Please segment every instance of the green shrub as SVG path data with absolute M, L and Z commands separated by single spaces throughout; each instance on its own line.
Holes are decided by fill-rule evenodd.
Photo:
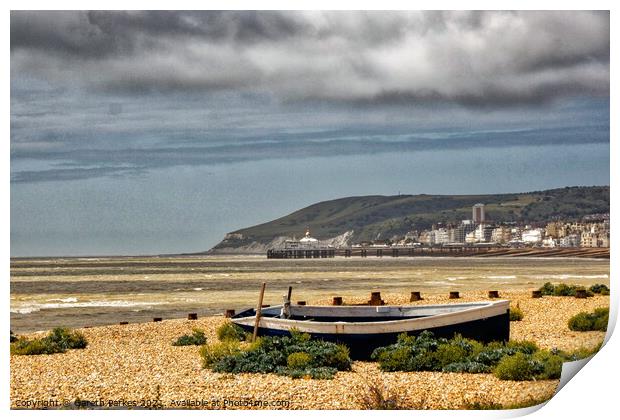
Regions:
M 555 285 L 547 281 L 540 289 L 542 295 L 559 296 L 575 296 L 577 290 L 583 289 L 586 290 L 586 296 L 593 296 L 592 290 L 587 290 L 583 286 L 579 285 L 569 285 L 562 283 Z
M 378 361 L 381 370 L 389 372 L 396 371 L 414 371 L 410 362 L 413 357 L 411 348 L 403 346 L 388 348 L 390 347 L 375 349 L 370 357 Z
M 481 363 L 474 359 L 486 350 L 481 343 L 456 335 L 453 339 L 437 338 L 429 331 L 425 331 L 416 337 L 400 335 L 396 343 L 392 345 L 376 349 L 370 357 L 378 361 L 380 368 L 384 371 L 440 371 L 449 366 L 448 371 L 459 371 L 453 369 L 466 369 L 458 363 L 472 362 Z M 479 370 L 481 366 L 475 365 L 470 365 L 471 370 Z
M 423 331 L 418 337 L 409 336 L 405 333 L 399 335 L 395 344 L 389 346 L 376 349 L 372 353 L 371 358 L 377 360 L 381 369 L 385 371 L 431 371 L 440 370 L 437 367 L 438 364 L 434 353 L 441 344 L 447 344 L 448 340 L 442 338 L 436 339 L 432 333 L 428 331 Z
M 538 373 L 537 379 L 559 379 L 561 375 L 562 370 L 563 358 L 548 351 L 541 350 L 533 354 L 532 358 L 534 362 L 538 362 L 542 364 L 543 367 L 541 372 Z
M 542 295 L 554 295 L 555 293 L 555 287 L 552 283 L 548 282 L 547 281 L 539 290 Z
M 42 338 L 29 340 L 25 338 L 19 338 L 11 344 L 11 354 L 20 355 L 29 355 L 46 354 L 63 353 L 69 349 L 81 349 L 87 347 L 87 342 L 85 338 L 81 333 L 65 328 L 58 327 L 53 329 L 46 337 Z
M 238 341 L 230 340 L 225 340 L 217 345 L 205 346 L 201 349 L 204 367 L 208 367 L 217 372 L 240 373 L 244 372 L 259 373 L 273 373 L 299 378 L 330 379 L 340 370 L 351 370 L 351 360 L 349 356 L 349 349 L 345 346 L 319 340 L 311 340 L 310 335 L 296 331 L 291 331 L 291 337 L 262 337 L 254 343 L 243 344 Z
M 593 313 L 581 312 L 571 318 L 568 322 L 569 329 L 573 331 L 606 331 L 607 329 L 609 314 L 609 308 L 597 308 Z
M 81 333 L 73 331 L 67 328 L 62 328 L 58 327 L 53 329 L 51 333 L 45 338 L 57 344 L 64 349 L 81 349 L 87 347 L 87 342 L 85 338 Z
M 504 357 L 513 355 L 517 353 L 532 354 L 539 349 L 538 348 L 535 343 L 527 341 L 510 341 L 507 343 L 500 343 L 496 342 L 490 343 L 479 353 L 472 359 L 473 362 L 480 363 L 486 366 L 490 369 L 499 363 Z
M 504 357 L 499 362 L 493 371 L 494 375 L 498 378 L 504 380 L 511 380 L 518 381 L 531 380 L 535 379 L 537 369 L 532 360 L 531 356 L 521 353 L 516 353 L 513 355 Z
M 335 348 L 330 348 L 330 350 L 322 353 L 320 363 L 325 365 L 330 366 L 343 371 L 350 370 L 351 365 L 350 352 L 348 347 L 342 344 L 337 344 Z
M 468 352 L 463 347 L 450 343 L 445 344 L 440 344 L 435 352 L 434 356 L 435 362 L 439 365 L 443 367 L 453 363 L 455 363 L 467 358 Z
M 581 287 L 576 286 L 572 285 L 569 285 L 562 283 L 555 286 L 555 290 L 554 295 L 557 296 L 575 296 L 576 290 Z
M 494 375 L 500 379 L 505 380 L 523 381 L 526 380 L 556 379 L 560 378 L 563 360 L 560 356 L 552 354 L 551 352 L 540 350 L 531 355 L 518 352 L 511 356 L 504 357 L 497 365 L 493 371 Z
M 218 339 L 222 341 L 229 340 L 244 341 L 247 337 L 245 332 L 240 326 L 228 321 L 223 324 L 217 329 L 217 335 Z
M 511 307 L 509 313 L 509 317 L 510 321 L 521 321 L 523 318 L 523 311 L 518 307 Z
M 512 340 L 506 343 L 506 347 L 515 351 L 520 352 L 526 354 L 532 354 L 539 350 L 538 346 L 534 342 L 525 340 L 520 341 Z
M 218 363 L 225 358 L 233 356 L 241 352 L 240 344 L 238 341 L 230 340 L 226 340 L 219 343 L 203 345 L 200 349 L 200 353 L 203 363 L 203 367 L 208 368 L 212 367 L 217 363 Z
M 569 329 L 575 331 L 591 331 L 593 328 L 593 320 L 591 314 L 585 312 L 581 312 L 574 316 L 569 319 L 568 324 Z
M 29 355 L 52 354 L 65 352 L 57 344 L 43 339 L 37 339 L 29 340 L 25 338 L 19 338 L 18 340 L 11 344 L 10 351 L 11 355 Z
M 193 329 L 192 335 L 184 335 L 179 338 L 171 345 L 176 346 L 203 345 L 206 344 L 206 339 L 204 331 L 199 329 Z
M 593 284 L 589 289 L 590 292 L 597 294 L 609 295 L 610 290 L 609 287 L 603 284 Z
M 494 342 L 484 345 L 473 340 L 465 339 L 457 335 L 453 339 L 435 338 L 432 333 L 426 331 L 416 337 L 399 336 L 397 342 L 392 345 L 376 349 L 371 357 L 379 362 L 382 371 L 434 371 L 468 373 L 488 373 L 493 372 L 501 379 L 523 380 L 557 378 L 560 373 L 563 360 L 562 356 L 546 351 L 541 351 L 536 344 L 530 341 L 510 341 L 506 343 Z
M 312 360 L 312 356 L 307 353 L 303 352 L 296 352 L 290 354 L 287 359 L 287 367 L 293 370 L 302 370 L 310 366 Z

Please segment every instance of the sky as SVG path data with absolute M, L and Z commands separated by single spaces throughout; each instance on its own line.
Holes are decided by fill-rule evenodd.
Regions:
M 352 195 L 449 194 L 520 192 L 575 185 L 609 185 L 609 13 L 584 11 L 476 12 L 379 12 L 67 11 L 60 12 L 12 11 L 11 16 L 11 134 L 11 256 L 126 255 L 207 251 L 228 232 L 265 222 L 315 202 Z

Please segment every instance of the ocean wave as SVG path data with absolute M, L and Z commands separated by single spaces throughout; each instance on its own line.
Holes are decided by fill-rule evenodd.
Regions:
M 18 307 L 12 307 L 10 311 L 12 313 L 23 314 L 27 314 L 40 311 L 44 309 L 62 309 L 88 307 L 145 307 L 165 304 L 165 302 L 135 302 L 119 300 L 117 301 L 94 301 L 78 302 L 76 298 L 76 301 L 53 303 L 26 303 Z
M 67 298 L 56 298 L 48 299 L 45 301 L 52 302 L 58 302 L 69 303 L 73 303 L 78 301 L 78 299 L 74 297 L 69 297 Z
M 514 275 L 499 275 L 497 276 L 486 276 L 483 278 L 492 279 L 514 279 L 518 278 Z

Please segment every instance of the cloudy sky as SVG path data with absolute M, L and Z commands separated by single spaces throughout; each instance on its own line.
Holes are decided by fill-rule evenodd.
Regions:
M 11 255 L 77 255 L 188 252 L 210 249 L 228 231 L 269 220 L 314 202 L 348 195 L 414 193 L 481 193 L 525 191 L 573 185 L 609 185 L 609 14 L 605 12 L 47 12 L 11 12 Z

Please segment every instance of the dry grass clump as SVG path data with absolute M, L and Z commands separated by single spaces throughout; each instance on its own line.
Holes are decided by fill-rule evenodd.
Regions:
M 409 409 L 412 407 L 405 407 L 404 402 L 395 391 L 387 386 L 384 381 L 366 377 L 360 375 L 363 383 L 363 391 L 357 394 L 357 399 L 361 409 L 368 410 L 392 410 Z M 415 407 L 419 409 L 423 407 Z

